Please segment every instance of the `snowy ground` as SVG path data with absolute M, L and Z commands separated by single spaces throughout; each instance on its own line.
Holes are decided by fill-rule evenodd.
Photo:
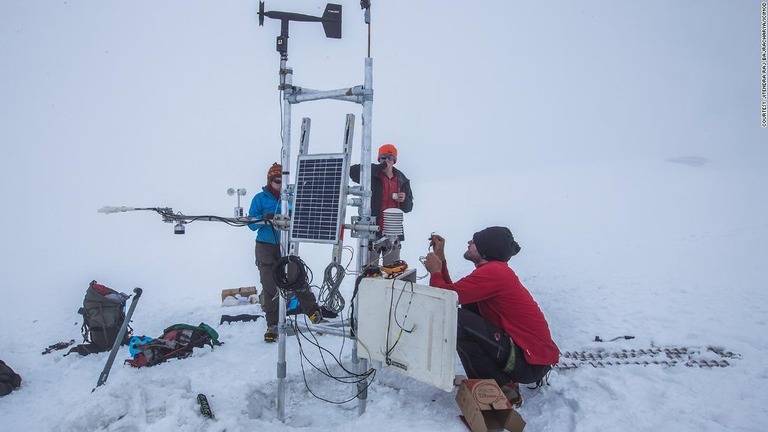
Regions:
M 473 230 L 491 221 L 510 224 L 516 230 L 524 251 L 511 262 L 546 313 L 561 350 L 644 348 L 652 346 L 720 347 L 742 354 L 726 368 L 701 368 L 650 366 L 588 367 L 552 373 L 549 387 L 525 391 L 526 403 L 520 410 L 532 430 L 562 431 L 623 429 L 693 431 L 759 431 L 766 423 L 766 342 L 764 245 L 768 238 L 765 198 L 745 192 L 760 174 L 753 171 L 695 167 L 660 161 L 648 167 L 624 166 L 610 183 L 593 169 L 557 171 L 569 179 L 570 197 L 550 195 L 544 180 L 558 183 L 553 172 L 531 171 L 514 176 L 538 185 L 539 195 L 549 197 L 519 209 L 511 204 L 525 198 L 510 192 L 509 202 L 496 204 L 497 213 L 475 223 L 469 213 L 442 227 L 428 224 L 416 214 L 408 220 L 408 257 L 418 254 L 419 240 L 435 229 L 447 237 L 453 272 L 457 277 L 471 269 L 457 257 Z M 197 349 L 191 358 L 138 370 L 120 364 L 129 354 L 122 349 L 106 385 L 90 393 L 106 360 L 106 353 L 88 356 L 39 355 L 47 344 L 77 336 L 79 327 L 75 311 L 81 299 L 31 310 L 5 310 L 4 322 L 15 331 L 2 333 L 3 358 L 25 378 L 23 388 L 0 401 L 3 430 L 35 430 L 314 430 L 321 427 L 342 430 L 463 430 L 453 393 L 444 392 L 386 370 L 379 370 L 370 391 L 366 413 L 358 417 L 356 401 L 336 406 L 314 398 L 306 390 L 295 339 L 288 344 L 287 418 L 284 424 L 276 420 L 276 345 L 262 342 L 264 322 L 217 325 L 221 314 L 258 313 L 258 306 L 220 307 L 217 292 L 173 296 L 146 286 L 132 325 L 138 334 L 159 335 L 164 327 L 177 322 L 213 324 L 226 344 L 213 350 Z M 354 396 L 355 386 L 336 382 L 308 369 L 305 382 L 319 395 L 338 401 Z M 198 414 L 195 397 L 199 391 L 207 394 L 218 419 L 209 422 Z M 320 343 L 339 356 L 342 338 L 322 335 Z M 551 206 L 552 201 L 595 202 L 595 206 Z M 599 344 L 592 341 L 598 335 L 605 340 L 625 334 L 636 338 Z M 423 185 L 424 197 L 440 195 L 431 185 Z M 350 368 L 348 340 L 340 356 Z M 638 172 L 654 170 L 653 185 Z M 538 205 L 548 207 L 549 217 L 538 217 Z M 305 347 L 308 357 L 318 360 L 318 352 Z M 344 284 L 348 297 L 352 276 Z M 617 236 L 597 235 L 601 232 L 616 232 Z

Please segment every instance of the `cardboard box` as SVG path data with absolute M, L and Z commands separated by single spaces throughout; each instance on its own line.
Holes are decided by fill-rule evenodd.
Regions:
M 234 296 L 238 294 L 243 297 L 247 298 L 251 295 L 256 294 L 256 286 L 249 286 L 247 287 L 243 287 L 230 289 L 226 289 L 222 290 L 221 297 L 223 302 L 228 296 Z
M 494 380 L 486 379 L 467 379 L 462 382 L 456 396 L 456 400 L 462 412 L 462 419 L 472 432 L 482 432 L 501 431 L 522 432 L 525 426 L 525 422 L 520 415 L 512 406 Z

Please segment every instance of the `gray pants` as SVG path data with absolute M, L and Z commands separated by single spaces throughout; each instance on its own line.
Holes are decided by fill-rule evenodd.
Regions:
M 261 305 L 266 317 L 267 326 L 277 325 L 279 318 L 279 305 L 278 290 L 274 280 L 273 273 L 277 260 L 281 259 L 280 245 L 260 242 L 256 242 L 255 249 L 255 263 L 259 270 L 262 289 L 260 296 Z M 305 285 L 304 289 L 300 290 L 296 293 L 300 305 L 305 314 L 310 315 L 319 309 L 316 298 L 309 287 Z M 291 279 L 295 277 L 298 269 L 295 264 L 289 264 L 287 270 L 287 276 Z

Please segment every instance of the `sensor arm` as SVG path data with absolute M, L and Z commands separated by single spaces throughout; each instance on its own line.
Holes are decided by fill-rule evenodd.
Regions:
M 163 222 L 171 223 L 186 224 L 196 221 L 223 222 L 228 225 L 240 227 L 255 223 L 264 222 L 267 220 L 250 217 L 225 217 L 214 215 L 188 215 L 178 212 L 174 213 L 172 208 L 151 207 L 141 208 L 122 206 L 117 207 L 113 206 L 104 206 L 97 211 L 106 214 L 131 211 L 147 210 L 156 212 L 162 216 Z M 290 216 L 276 215 L 269 222 L 275 227 L 281 229 L 286 229 L 290 227 Z

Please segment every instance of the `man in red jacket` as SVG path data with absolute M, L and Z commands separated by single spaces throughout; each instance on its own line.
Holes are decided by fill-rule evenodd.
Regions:
M 552 340 L 548 324 L 539 306 L 506 262 L 520 251 L 520 247 L 508 228 L 495 226 L 477 232 L 469 242 L 464 258 L 474 263 L 476 268 L 472 273 L 454 283 L 450 278 L 444 253 L 444 239 L 436 234 L 431 237 L 434 251 L 428 254 L 424 265 L 431 275 L 430 286 L 456 291 L 462 308 L 458 312 L 457 351 L 468 378 L 494 379 L 502 389 L 512 403 L 519 406 L 523 401 L 517 383 L 532 383 L 541 380 L 559 359 L 559 349 Z

